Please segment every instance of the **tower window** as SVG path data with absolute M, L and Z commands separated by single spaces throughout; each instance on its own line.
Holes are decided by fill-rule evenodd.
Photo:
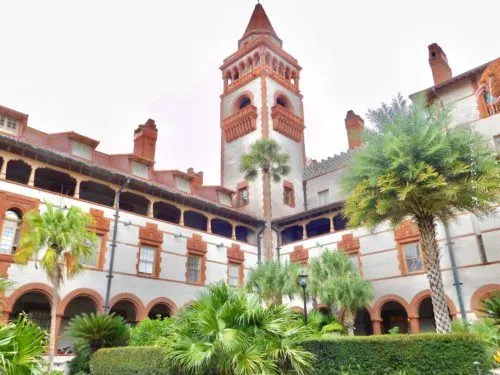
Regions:
M 246 187 L 243 187 L 238 190 L 238 198 L 239 206 L 244 206 L 248 204 L 249 202 L 249 196 L 248 187 L 244 186 Z
M 17 131 L 17 121 L 14 119 L 7 117 L 0 116 L 0 129 L 6 131 L 10 133 L 16 133 Z
M 250 105 L 251 104 L 251 100 L 247 97 L 245 95 L 240 101 L 239 106 L 238 106 L 240 110 Z
M 20 214 L 13 210 L 9 210 L 5 213 L 0 246 L 0 253 L 7 254 L 13 254 L 16 250 L 19 238 L 21 227 L 22 218 Z
M 282 106 L 283 107 L 287 108 L 288 106 L 286 100 L 282 97 L 278 97 L 276 101 L 277 104 Z

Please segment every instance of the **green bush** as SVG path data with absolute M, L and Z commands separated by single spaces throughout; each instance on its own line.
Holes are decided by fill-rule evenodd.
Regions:
M 92 375 L 165 375 L 169 374 L 165 360 L 165 354 L 163 349 L 157 346 L 130 347 L 108 348 L 98 350 L 93 356 L 90 363 L 91 371 Z
M 166 337 L 171 333 L 173 328 L 171 323 L 173 322 L 171 318 L 161 318 L 157 319 L 146 319 L 142 321 L 137 325 L 131 329 L 129 345 L 132 346 L 148 346 L 155 345 L 162 338 Z
M 486 344 L 479 338 L 473 335 L 463 334 L 421 334 L 419 335 L 382 335 L 363 337 L 343 337 L 311 340 L 304 342 L 303 346 L 316 356 L 316 362 L 314 366 L 316 375 L 338 374 L 361 375 L 391 375 L 395 374 L 416 375 L 432 374 L 441 375 L 470 375 L 477 374 L 474 364 L 475 360 L 482 364 L 483 370 L 487 370 L 489 361 Z

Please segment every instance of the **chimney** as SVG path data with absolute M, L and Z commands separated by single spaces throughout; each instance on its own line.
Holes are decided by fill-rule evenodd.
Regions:
M 434 43 L 428 46 L 429 54 L 429 62 L 432 72 L 435 86 L 447 80 L 452 78 L 452 72 L 447 59 L 446 55 L 438 44 Z
M 363 144 L 362 139 L 362 134 L 365 129 L 364 121 L 361 117 L 357 115 L 350 109 L 347 113 L 345 120 L 345 124 L 347 132 L 348 141 L 349 149 L 354 149 L 359 147 Z
M 146 123 L 138 126 L 138 127 L 134 132 L 134 155 L 148 159 L 154 162 L 155 158 L 155 151 L 158 131 L 155 124 L 155 121 L 149 118 Z
M 188 175 L 192 177 L 192 183 L 193 185 L 198 187 L 203 185 L 203 173 L 202 171 L 198 172 L 195 172 L 193 168 L 188 168 L 187 173 Z

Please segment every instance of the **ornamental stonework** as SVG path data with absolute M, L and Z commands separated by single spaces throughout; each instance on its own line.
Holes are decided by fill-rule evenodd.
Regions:
M 348 233 L 350 234 L 345 234 L 342 236 L 342 240 L 338 243 L 338 249 L 350 255 L 359 253 L 360 247 L 360 242 L 358 238 L 354 237 L 352 233 Z
M 309 254 L 308 249 L 304 249 L 304 248 L 301 244 L 300 246 L 296 246 L 295 245 L 294 250 L 290 255 L 290 260 L 292 263 L 301 264 L 307 263 L 309 258 Z
M 232 244 L 232 246 L 227 248 L 227 257 L 229 262 L 238 263 L 243 263 L 244 261 L 244 252 L 240 249 L 240 245 L 236 244 Z
M 139 231 L 139 237 L 141 241 L 158 244 L 161 244 L 163 241 L 163 236 L 162 232 L 158 230 L 158 228 L 157 224 L 151 223 L 146 223 L 146 227 L 141 227 Z
M 187 248 L 189 252 L 194 252 L 203 255 L 207 252 L 207 243 L 202 240 L 202 236 L 197 234 L 193 234 L 191 238 L 187 239 Z
M 301 142 L 303 140 L 304 126 L 303 120 L 301 117 L 297 116 L 287 109 L 280 105 L 276 104 L 276 105 L 272 107 L 271 117 L 273 118 L 273 129 L 278 132 L 288 137 L 297 142 Z
M 4 212 L 8 210 L 13 208 L 17 209 L 22 212 L 23 215 L 32 209 L 37 209 L 39 205 L 39 200 L 20 195 L 13 193 L 4 191 L 0 191 L 0 213 L 3 219 Z
M 419 230 L 417 226 L 412 220 L 406 220 L 400 224 L 394 231 L 394 235 L 395 241 L 399 243 L 404 242 L 412 241 L 420 238 L 420 234 Z
M 239 138 L 256 130 L 257 108 L 252 105 L 248 105 L 248 106 L 240 110 L 236 113 L 225 118 L 222 122 L 222 129 L 224 140 L 227 142 L 231 142 Z
M 92 229 L 104 232 L 108 232 L 110 227 L 110 220 L 104 217 L 104 211 L 93 208 L 90 208 L 90 212 L 89 212 L 93 219 L 93 223 L 90 226 Z

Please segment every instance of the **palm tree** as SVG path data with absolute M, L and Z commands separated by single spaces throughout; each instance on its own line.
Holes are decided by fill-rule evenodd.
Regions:
M 395 225 L 408 218 L 417 224 L 421 237 L 420 244 L 430 286 L 437 333 L 450 331 L 450 319 L 445 297 L 439 262 L 440 255 L 436 239 L 436 220 L 444 222 L 455 217 L 457 213 L 467 210 L 479 214 L 490 212 L 500 197 L 500 171 L 495 155 L 484 137 L 467 126 L 451 126 L 451 111 L 436 104 L 428 106 L 423 97 L 418 97 L 412 105 L 393 116 L 382 116 L 375 129 L 365 133 L 366 146 L 354 154 L 343 180 L 343 186 L 347 196 L 345 211 L 351 227 L 365 226 L 371 228 L 388 221 Z
M 347 327 L 350 335 L 354 335 L 354 320 L 357 311 L 365 306 L 372 300 L 373 296 L 371 285 L 368 281 L 362 279 L 354 265 L 348 256 L 340 252 L 326 250 L 318 257 L 311 260 L 309 265 L 311 277 L 309 290 L 313 298 L 318 299 L 328 307 L 334 317 L 338 318 L 342 309 L 344 312 L 344 323 Z
M 246 286 L 248 292 L 256 292 L 262 300 L 264 300 L 268 306 L 273 305 L 281 305 L 283 296 L 288 296 L 291 300 L 294 294 L 298 293 L 300 289 L 298 284 L 299 268 L 296 264 L 287 262 L 282 265 L 277 261 L 266 261 L 260 265 L 250 273 Z
M 240 169 L 245 175 L 245 179 L 251 181 L 255 180 L 261 171 L 263 178 L 264 200 L 264 219 L 266 222 L 265 239 L 264 243 L 265 247 L 265 255 L 267 260 L 272 260 L 272 242 L 271 221 L 272 217 L 271 210 L 271 178 L 276 183 L 280 181 L 282 177 L 288 175 L 290 171 L 290 166 L 288 165 L 289 155 L 281 152 L 280 147 L 275 140 L 264 139 L 255 141 L 251 146 L 249 153 L 241 155 Z
M 500 290 L 486 299 L 482 301 L 482 308 L 480 311 L 486 314 L 486 316 L 492 320 L 497 326 L 500 326 Z
M 25 265 L 28 260 L 35 258 L 41 253 L 40 265 L 45 272 L 53 287 L 53 292 L 51 308 L 51 316 L 49 354 L 49 372 L 53 367 L 53 358 L 55 353 L 56 315 L 60 287 L 66 278 L 72 278 L 82 271 L 83 267 L 79 261 L 82 257 L 90 257 L 95 250 L 96 242 L 96 234 L 87 228 L 92 224 L 93 218 L 76 206 L 66 209 L 57 208 L 48 203 L 45 212 L 41 213 L 35 210 L 28 212 L 25 217 L 25 223 L 26 227 L 21 236 L 19 243 L 19 248 L 15 255 L 16 261 Z
M 166 346 L 166 360 L 172 365 L 174 370 L 184 374 L 225 374 L 229 375 L 286 374 L 290 370 L 299 375 L 311 373 L 313 356 L 301 347 L 300 343 L 311 331 L 303 325 L 302 319 L 284 306 L 263 307 L 259 299 L 252 295 L 248 295 L 241 290 L 233 289 L 221 282 L 207 287 L 198 300 L 186 310 L 174 318 L 174 331 L 170 333 Z

